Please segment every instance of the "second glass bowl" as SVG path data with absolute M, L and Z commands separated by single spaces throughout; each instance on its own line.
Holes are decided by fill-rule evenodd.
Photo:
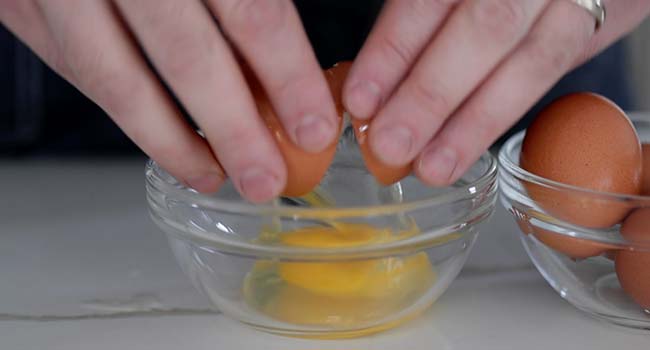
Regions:
M 519 166 L 519 157 L 525 132 L 520 132 L 509 139 L 502 148 L 499 155 L 499 183 L 503 205 L 509 210 L 521 228 L 521 241 L 536 267 L 547 281 L 562 297 L 578 308 L 592 315 L 616 324 L 635 328 L 650 329 L 650 224 L 645 227 L 635 225 L 633 232 L 621 233 L 621 225 L 602 229 L 595 229 L 571 224 L 544 208 L 543 202 L 530 196 L 529 189 L 535 187 L 537 193 L 545 194 L 550 198 L 569 198 L 573 205 L 581 205 L 575 210 L 583 210 L 590 205 L 610 206 L 616 210 L 624 209 L 638 217 L 650 215 L 650 196 L 632 196 L 598 192 L 562 184 L 531 174 Z M 632 116 L 633 123 L 642 142 L 650 142 L 650 116 Z M 627 291 L 621 286 L 621 278 L 627 283 Z M 617 260 L 619 254 L 626 255 Z

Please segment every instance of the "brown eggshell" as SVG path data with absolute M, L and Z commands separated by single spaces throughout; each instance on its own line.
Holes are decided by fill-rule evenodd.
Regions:
M 370 123 L 370 120 L 363 120 L 357 119 L 352 116 L 351 121 L 357 142 L 365 165 L 368 170 L 376 179 L 380 183 L 386 186 L 397 182 L 411 173 L 411 164 L 401 167 L 390 167 L 380 162 L 370 149 L 367 139 L 367 134 Z M 344 110 L 342 103 L 342 88 L 352 63 L 348 61 L 340 62 L 325 72 L 333 92 L 335 91 L 334 97 L 340 111 Z
M 635 302 L 645 309 L 650 309 L 650 254 L 627 251 L 618 251 L 615 261 L 616 272 L 622 288 Z
M 642 179 L 641 194 L 646 195 L 650 195 L 650 144 L 648 143 L 642 144 L 643 162 Z
M 533 227 L 533 234 L 538 240 L 547 246 L 565 255 L 574 259 L 584 259 L 595 256 L 598 256 L 617 247 L 604 243 L 591 241 L 589 240 L 572 237 L 557 233 L 537 227 Z
M 533 231 L 532 227 L 529 222 L 524 219 L 520 218 L 518 218 L 517 217 L 516 222 L 522 233 L 523 233 L 526 235 L 533 233 Z
M 264 90 L 252 74 L 248 70 L 246 76 L 260 114 L 274 138 L 283 156 L 287 169 L 287 176 L 286 185 L 282 195 L 292 197 L 296 197 L 304 195 L 308 193 L 319 184 L 334 158 L 338 141 L 338 137 L 327 148 L 320 152 L 314 153 L 308 152 L 301 149 L 291 141 L 276 114 Z M 337 122 L 340 130 L 343 121 L 342 112 L 337 114 Z M 340 88 L 332 90 L 332 94 L 340 96 Z
M 530 218 L 527 214 L 512 207 L 510 210 L 513 214 L 520 229 L 526 235 L 533 234 L 538 240 L 548 247 L 565 255 L 574 259 L 583 259 L 604 254 L 613 261 L 613 255 L 611 258 L 607 255 L 615 254 L 614 246 L 603 243 L 597 242 L 571 237 L 533 226 L 530 222 Z
M 624 194 L 639 194 L 641 187 L 642 155 L 640 142 L 632 124 L 621 109 L 612 102 L 601 96 L 590 93 L 578 93 L 565 96 L 553 102 L 542 111 L 528 129 L 523 142 L 520 160 L 521 167 L 532 173 L 555 181 L 597 191 Z M 552 215 L 574 224 L 592 228 L 602 228 L 611 226 L 621 221 L 631 209 L 624 201 L 617 202 L 575 192 L 551 189 L 543 186 L 528 184 L 526 188 L 530 196 Z
M 616 250 L 610 250 L 606 252 L 605 251 L 604 257 L 611 261 L 615 261 L 616 255 L 617 257 L 618 251 Z
M 650 208 L 640 208 L 633 211 L 625 220 L 621 226 L 620 233 L 627 241 L 632 243 L 632 245 L 644 245 L 642 244 L 650 245 L 650 213 Z M 648 250 L 650 253 L 650 246 Z
M 387 186 L 399 181 L 411 173 L 412 168 L 411 163 L 401 167 L 395 167 L 389 166 L 380 161 L 374 154 L 370 148 L 368 141 L 368 132 L 370 125 L 371 119 L 367 120 L 358 119 L 351 115 L 351 122 L 358 145 L 365 165 L 368 170 L 380 184 Z M 340 77 L 340 81 L 336 79 L 336 85 L 340 93 L 342 86 L 351 66 L 351 62 L 346 61 L 338 64 L 329 70 L 336 71 L 334 75 Z M 341 96 L 339 93 L 337 101 L 342 102 Z
M 363 120 L 352 118 L 351 123 L 353 127 L 356 139 L 366 167 L 379 183 L 385 186 L 390 185 L 399 181 L 410 174 L 412 170 L 412 163 L 399 167 L 388 166 L 376 157 L 370 147 L 368 140 L 368 135 L 370 124 L 370 120 Z
M 336 64 L 330 68 L 324 71 L 325 77 L 328 83 L 333 96 L 334 100 L 337 110 L 337 115 L 342 118 L 345 111 L 342 100 L 342 93 L 343 85 L 350 69 L 352 64 L 350 61 L 343 61 Z
M 642 307 L 646 309 L 650 309 L 650 250 L 647 249 L 650 242 L 650 208 L 645 208 L 636 210 L 626 219 L 621 228 L 621 233 L 631 244 L 630 250 L 622 250 L 617 253 L 615 260 L 616 273 L 622 288 L 632 299 Z M 646 245 L 641 249 L 634 249 L 642 246 L 641 243 Z

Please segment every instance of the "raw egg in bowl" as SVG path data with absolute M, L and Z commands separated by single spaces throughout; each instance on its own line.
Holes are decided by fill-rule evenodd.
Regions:
M 271 203 L 254 205 L 245 201 L 229 181 L 214 195 L 200 194 L 186 187 L 151 160 L 146 167 L 146 191 L 152 219 L 167 234 L 173 252 L 180 265 L 195 286 L 209 297 L 217 309 L 226 315 L 258 329 L 287 336 L 326 338 L 356 337 L 394 327 L 422 313 L 445 291 L 460 271 L 483 225 L 492 213 L 496 198 L 496 161 L 488 152 L 454 185 L 443 188 L 429 188 L 412 175 L 385 187 L 366 168 L 350 122 L 346 119 L 333 162 L 316 188 L 300 197 L 282 197 Z
M 554 102 L 542 112 L 528 129 L 513 136 L 504 144 L 499 154 L 499 184 L 502 203 L 511 213 L 521 228 L 521 241 L 534 264 L 551 286 L 572 305 L 596 317 L 616 324 L 635 328 L 650 329 L 650 193 L 644 191 L 645 176 L 643 169 L 648 167 L 645 143 L 650 142 L 650 115 L 644 114 L 627 115 L 603 97 L 592 94 L 572 94 Z

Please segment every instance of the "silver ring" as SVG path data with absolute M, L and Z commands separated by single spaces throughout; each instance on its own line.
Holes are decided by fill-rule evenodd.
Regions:
M 605 7 L 601 0 L 571 0 L 572 2 L 585 9 L 595 18 L 596 22 L 596 31 L 604 24 L 606 17 L 606 12 Z

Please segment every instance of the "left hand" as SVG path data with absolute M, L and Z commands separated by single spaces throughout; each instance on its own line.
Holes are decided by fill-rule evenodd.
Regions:
M 387 0 L 379 19 L 353 66 L 344 88 L 344 103 L 353 116 L 364 119 L 376 116 L 370 125 L 369 138 L 371 148 L 380 160 L 389 165 L 404 165 L 413 161 L 414 172 L 427 184 L 440 186 L 452 183 L 460 177 L 500 135 L 512 125 L 567 72 L 595 55 L 634 28 L 650 13 L 650 0 L 604 0 L 608 16 L 603 26 L 596 32 L 594 17 L 586 10 L 567 0 Z

